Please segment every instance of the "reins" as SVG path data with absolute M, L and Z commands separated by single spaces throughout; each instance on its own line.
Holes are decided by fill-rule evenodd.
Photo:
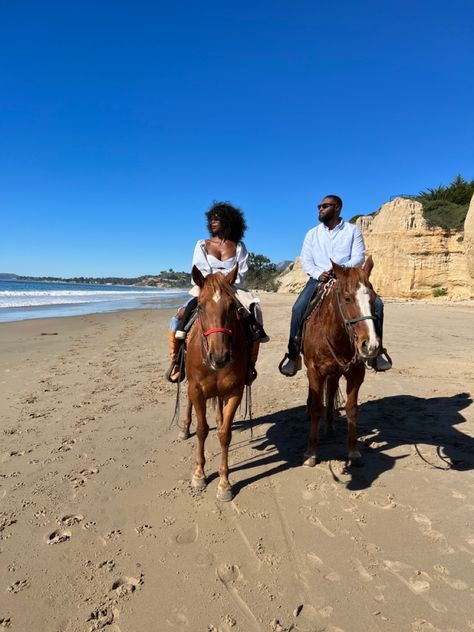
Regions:
M 233 332 L 231 329 L 222 327 L 216 327 L 205 330 L 202 323 L 200 316 L 198 316 L 197 319 L 199 329 L 201 336 L 201 349 L 205 352 L 206 356 L 209 350 L 209 347 L 207 337 L 212 334 L 217 333 L 223 333 L 233 338 Z M 203 358 L 203 363 L 207 365 L 207 359 Z
M 333 347 L 327 335 L 325 335 L 325 340 L 329 350 L 334 359 L 343 370 L 343 372 L 347 372 L 352 365 L 360 361 L 360 356 L 355 344 L 355 338 L 352 326 L 354 324 L 366 320 L 370 320 L 375 321 L 375 317 L 371 315 L 367 316 L 361 316 L 350 319 L 346 317 L 342 306 L 342 302 L 337 279 L 331 279 L 325 286 L 329 286 L 323 295 L 322 299 L 331 292 L 334 287 L 339 314 L 342 320 L 344 328 L 349 338 L 350 343 L 354 350 L 354 356 L 347 362 L 341 362 L 337 356 Z

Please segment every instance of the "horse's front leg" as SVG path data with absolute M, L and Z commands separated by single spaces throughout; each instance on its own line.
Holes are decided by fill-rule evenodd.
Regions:
M 362 457 L 357 444 L 357 426 L 358 404 L 358 394 L 365 375 L 365 368 L 362 362 L 352 367 L 347 376 L 347 390 L 346 413 L 348 428 L 348 458 L 352 465 L 363 465 Z
M 319 422 L 323 406 L 322 395 L 324 384 L 324 379 L 318 374 L 316 375 L 308 370 L 309 384 L 308 405 L 311 418 L 307 449 L 304 455 L 304 459 L 303 466 L 314 467 L 317 461 L 317 448 L 319 429 Z
M 192 403 L 188 396 L 188 399 L 185 416 L 183 420 L 183 427 L 178 436 L 179 439 L 184 440 L 188 439 L 190 435 L 190 427 L 192 419 Z
M 232 423 L 237 409 L 240 403 L 242 396 L 242 392 L 238 395 L 232 396 L 228 398 L 223 409 L 223 420 L 218 432 L 219 439 L 221 446 L 221 460 L 219 470 L 219 482 L 217 490 L 217 499 L 221 501 L 230 501 L 233 497 L 233 493 L 231 485 L 228 478 L 228 449 L 231 441 L 232 431 Z
M 216 411 L 216 425 L 218 432 L 221 428 L 223 423 L 223 399 L 220 397 L 217 398 Z
M 196 431 L 198 442 L 196 453 L 196 467 L 192 479 L 192 487 L 196 489 L 201 490 L 206 487 L 206 479 L 204 470 L 205 462 L 205 454 L 204 449 L 205 445 L 205 441 L 209 432 L 209 428 L 206 417 L 206 401 L 202 393 L 196 393 L 192 400 L 195 409 L 197 426 Z

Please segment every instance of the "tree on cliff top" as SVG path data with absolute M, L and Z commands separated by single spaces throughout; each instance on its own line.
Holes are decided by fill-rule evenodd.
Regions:
M 430 226 L 437 226 L 447 229 L 463 229 L 464 221 L 468 211 L 470 201 L 474 193 L 474 179 L 470 181 L 465 180 L 462 175 L 458 174 L 449 186 L 440 185 L 436 188 L 429 188 L 419 193 L 414 199 L 422 203 L 423 207 L 423 215 Z

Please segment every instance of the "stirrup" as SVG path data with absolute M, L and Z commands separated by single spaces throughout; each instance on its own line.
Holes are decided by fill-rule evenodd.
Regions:
M 166 371 L 165 376 L 167 380 L 171 383 L 181 382 L 185 377 L 184 373 L 185 372 L 181 373 L 179 365 L 176 359 L 173 359 L 168 370 Z
M 298 371 L 302 369 L 302 364 L 301 355 L 298 353 L 298 357 L 294 359 L 290 358 L 289 354 L 285 352 L 285 354 L 278 366 L 279 372 L 286 377 L 291 377 L 295 376 Z M 287 360 L 295 363 L 295 370 L 291 373 L 285 373 L 282 369 L 284 364 Z
M 165 374 L 166 378 L 169 382 L 174 383 L 182 382 L 185 378 L 185 361 L 184 354 L 185 352 L 184 345 L 181 345 L 176 355 L 172 360 L 169 368 Z

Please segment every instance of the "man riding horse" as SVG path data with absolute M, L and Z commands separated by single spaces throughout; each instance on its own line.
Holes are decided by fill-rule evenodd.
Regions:
M 309 230 L 304 239 L 301 254 L 302 266 L 309 278 L 292 309 L 288 350 L 280 364 L 279 369 L 282 374 L 289 377 L 294 376 L 301 367 L 301 330 L 306 310 L 318 287 L 331 279 L 333 273 L 331 261 L 346 267 L 355 267 L 363 264 L 365 257 L 365 247 L 362 235 L 357 226 L 343 220 L 340 215 L 344 203 L 338 195 L 327 195 L 318 206 L 320 224 Z M 366 362 L 377 371 L 387 371 L 392 365 L 381 343 L 378 357 Z M 378 295 L 375 301 L 375 323 L 378 337 L 382 340 L 383 324 L 383 302 Z

